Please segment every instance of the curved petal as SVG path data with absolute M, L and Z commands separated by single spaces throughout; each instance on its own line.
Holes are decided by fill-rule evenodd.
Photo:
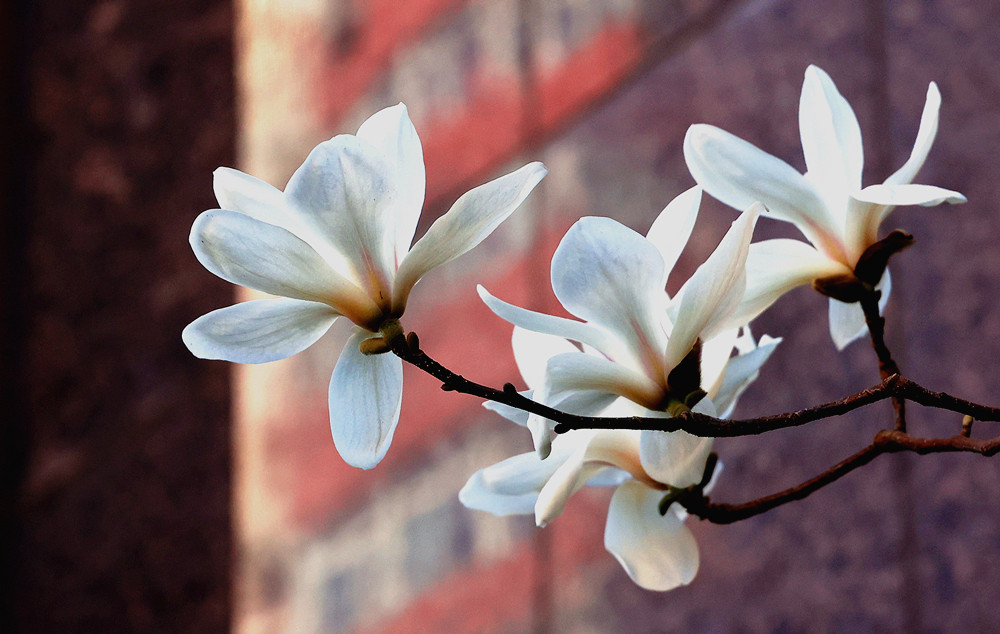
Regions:
M 894 173 L 885 180 L 886 185 L 911 183 L 916 176 L 926 159 L 933 144 L 938 128 L 941 97 L 937 84 L 932 81 L 929 85 L 916 139 L 911 154 L 905 163 Z
M 700 363 L 700 370 L 701 386 L 707 393 L 710 398 L 714 398 L 717 393 L 738 337 L 739 328 L 735 327 L 725 329 L 709 339 L 703 341 Z
M 557 298 L 570 313 L 616 335 L 619 340 L 625 343 L 630 353 L 629 359 L 615 358 L 654 377 L 663 372 L 662 357 L 667 344 L 667 337 L 661 322 L 667 299 L 663 286 L 664 270 L 663 259 L 655 246 L 639 234 L 612 219 L 599 217 L 585 217 L 576 222 L 565 235 L 554 253 L 551 268 L 552 287 Z
M 572 353 L 578 353 L 579 349 L 563 337 L 538 332 L 515 326 L 512 333 L 511 342 L 514 359 L 522 376 L 529 388 L 536 388 L 542 385 L 548 362 L 551 358 L 559 354 Z
M 402 396 L 402 361 L 393 354 L 365 355 L 360 352 L 359 345 L 363 337 L 354 333 L 347 341 L 333 372 L 329 393 L 330 422 L 334 443 L 342 458 L 350 465 L 365 469 L 373 468 L 382 460 L 390 444 L 399 418 Z
M 538 401 L 565 413 L 584 416 L 592 416 L 609 415 L 604 411 L 617 401 L 622 400 L 615 394 L 599 390 L 565 391 L 553 395 L 549 394 L 547 385 L 543 384 L 543 389 L 537 392 L 538 396 Z M 529 414 L 526 421 L 526 425 L 531 433 L 534 447 L 538 456 L 543 459 L 550 459 L 551 448 L 555 437 L 555 422 L 536 414 Z
M 698 124 L 690 126 L 684 141 L 684 153 L 687 166 L 698 184 L 707 192 L 724 203 L 738 209 L 746 209 L 759 200 L 766 206 L 770 217 L 794 223 L 812 243 L 834 254 L 840 250 L 838 237 L 841 231 L 841 224 L 832 216 L 812 183 L 790 165 L 731 134 L 713 126 Z
M 665 377 L 689 352 L 697 339 L 707 339 L 721 329 L 741 325 L 731 322 L 733 313 L 745 292 L 746 280 L 745 266 L 754 227 L 761 207 L 760 203 L 755 203 L 736 220 L 715 250 L 687 281 L 674 299 L 679 305 L 665 354 Z
M 213 311 L 195 320 L 182 331 L 182 339 L 193 355 L 205 359 L 218 359 L 241 363 L 264 363 L 289 357 L 311 346 L 330 328 L 338 314 L 326 304 L 281 298 L 249 301 Z
M 764 335 L 757 346 L 731 359 L 725 369 L 722 383 L 716 395 L 712 396 L 714 405 L 718 408 L 720 418 L 728 418 L 731 414 L 742 394 L 757 377 L 759 373 L 759 368 L 766 362 L 782 339 L 774 338 Z
M 511 173 L 468 191 L 459 198 L 448 212 L 436 220 L 401 262 L 393 290 L 393 308 L 398 314 L 403 312 L 410 291 L 420 278 L 430 270 L 463 254 L 475 247 L 495 230 L 522 202 L 548 171 L 540 162 L 533 162 Z
M 671 509 L 662 517 L 657 509 L 664 492 L 647 487 L 636 481 L 626 481 L 616 490 L 609 507 L 604 540 L 606 549 L 616 558 L 636 584 L 648 590 L 665 591 L 690 583 L 696 575 L 699 565 L 699 553 L 696 541 L 688 528 L 684 526 L 682 517 Z
M 884 219 L 898 206 L 914 205 L 933 206 L 944 203 L 957 204 L 967 202 L 966 197 L 958 192 L 928 185 L 910 184 L 885 184 L 869 186 L 854 194 L 848 200 L 848 216 L 845 234 L 845 241 L 851 261 L 856 261 L 866 248 L 877 241 L 879 228 Z
M 349 266 L 355 281 L 384 309 L 388 309 L 390 288 L 395 272 L 395 215 L 392 211 L 396 202 L 395 170 L 379 150 L 366 141 L 352 135 L 340 135 L 317 146 L 290 179 L 285 192 L 286 203 L 299 222 L 313 233 L 323 237 L 329 243 L 331 251 L 341 255 L 343 260 L 331 262 L 336 267 Z
M 771 305 L 785 293 L 801 285 L 809 284 L 816 279 L 851 274 L 852 270 L 845 265 L 826 256 L 807 243 L 789 239 L 772 239 L 750 245 L 746 262 L 747 279 L 745 292 L 735 312 L 734 321 L 748 323 Z
M 548 360 L 545 385 L 547 392 L 546 404 L 568 392 L 596 391 L 624 397 L 647 408 L 655 409 L 660 406 L 664 393 L 663 387 L 648 377 L 623 365 L 598 356 L 577 352 L 557 355 Z
M 865 333 L 867 328 L 863 311 L 859 303 L 844 303 L 831 298 L 829 306 L 829 316 L 831 337 L 838 350 L 842 350 Z M 879 301 L 879 309 L 881 314 L 887 304 L 891 288 L 891 277 L 887 269 L 876 289 L 883 291 Z
M 589 440 L 576 447 L 575 451 L 560 464 L 541 490 L 535 507 L 536 525 L 545 526 L 562 512 L 570 496 L 601 470 L 609 466 L 613 466 L 643 478 L 638 458 L 637 438 L 635 434 L 622 430 L 599 430 L 589 433 Z
M 482 404 L 485 409 L 492 411 L 512 422 L 520 426 L 528 425 L 529 413 L 525 411 L 505 404 L 492 401 L 487 401 Z M 519 391 L 520 395 L 529 399 L 533 398 L 534 390 Z
M 852 108 L 840 93 L 827 73 L 812 64 L 806 71 L 800 100 L 799 115 L 800 134 L 808 173 L 814 177 L 813 181 L 824 194 L 829 210 L 840 211 L 845 209 L 845 196 L 862 187 L 863 151 L 860 126 Z
M 190 242 L 196 257 L 208 270 L 227 281 L 272 294 L 309 301 L 326 303 L 358 325 L 376 328 L 381 316 L 379 309 L 363 291 L 333 270 L 310 246 L 285 229 L 259 221 L 241 213 L 223 210 L 209 210 L 199 215 L 192 226 Z
M 483 286 L 478 285 L 477 290 L 484 303 L 500 318 L 519 327 L 539 333 L 553 335 L 588 345 L 610 357 L 620 353 L 621 345 L 603 331 L 589 324 L 565 318 L 528 310 L 503 301 L 490 294 Z
M 382 152 L 395 172 L 394 181 L 397 187 L 397 195 L 394 208 L 396 263 L 400 263 L 410 247 L 422 207 L 425 193 L 425 170 L 421 144 L 417 133 L 410 119 L 405 105 L 400 103 L 379 111 L 367 119 L 358 130 L 357 136 L 369 142 Z
M 699 483 L 703 475 L 707 459 L 715 439 L 698 437 L 683 431 L 667 432 L 643 430 L 640 437 L 639 454 L 643 469 L 655 481 L 677 487 L 686 487 Z
M 529 514 L 533 513 L 538 494 L 546 482 L 558 468 L 574 451 L 576 444 L 562 442 L 554 454 L 543 461 L 534 452 L 517 455 L 485 468 L 475 473 L 459 493 L 459 499 L 467 507 L 490 512 L 496 515 L 521 514 Z
M 955 204 L 967 202 L 966 197 L 958 192 L 934 186 L 917 184 L 906 184 L 894 185 L 885 184 L 869 186 L 853 195 L 859 201 L 894 207 L 911 205 L 934 206 L 945 202 Z
M 666 285 L 666 278 L 673 269 L 680 255 L 687 243 L 698 215 L 702 196 L 701 187 L 695 186 L 684 192 L 672 200 L 656 218 L 647 233 L 646 237 L 659 251 L 664 261 L 664 278 L 660 286 Z
M 506 494 L 498 493 L 485 484 L 483 477 L 483 469 L 474 473 L 459 492 L 459 501 L 468 508 L 476 510 L 485 511 L 497 516 L 532 514 L 538 495 L 538 491 L 530 491 L 519 494 Z
M 284 228 L 294 233 L 294 226 L 288 226 L 289 217 L 285 209 L 283 194 L 280 190 L 261 180 L 237 170 L 220 166 L 213 172 L 213 189 L 221 209 L 240 212 L 258 220 Z

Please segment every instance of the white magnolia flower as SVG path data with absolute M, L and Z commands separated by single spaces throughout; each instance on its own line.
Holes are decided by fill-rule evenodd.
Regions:
M 680 505 L 672 504 L 664 516 L 659 513 L 659 505 L 669 489 L 649 474 L 640 458 L 640 432 L 621 430 L 575 430 L 559 436 L 552 442 L 552 454 L 544 461 L 534 452 L 517 455 L 479 471 L 470 478 L 458 496 L 466 507 L 502 515 L 535 513 L 537 524 L 543 525 L 554 519 L 563 509 L 570 496 L 584 485 L 617 487 L 611 501 L 605 526 L 605 548 L 614 555 L 637 584 L 649 590 L 665 591 L 691 582 L 699 567 L 699 553 L 694 536 L 684 524 L 686 513 Z
M 591 216 L 580 220 L 565 235 L 553 256 L 551 268 L 552 287 L 559 302 L 582 322 L 526 310 L 497 299 L 480 286 L 480 296 L 498 316 L 522 328 L 574 340 L 599 354 L 561 354 L 550 358 L 541 387 L 535 390 L 535 399 L 553 407 L 574 413 L 596 412 L 622 396 L 652 411 L 676 411 L 698 387 L 709 393 L 725 362 L 712 364 L 713 354 L 702 354 L 701 377 L 697 377 L 698 364 L 682 364 L 697 345 L 712 349 L 714 336 L 724 336 L 722 347 L 728 359 L 739 324 L 731 318 L 746 289 L 744 266 L 759 204 L 742 214 L 713 253 L 671 299 L 665 291 L 666 280 L 690 234 L 700 203 L 701 191 L 695 187 L 672 201 L 654 222 L 646 238 L 611 219 Z M 544 456 L 551 438 L 552 423 L 533 414 L 528 420 L 538 451 Z
M 642 432 L 629 430 L 574 430 L 558 436 L 551 442 L 551 453 L 543 460 L 537 452 L 523 453 L 476 472 L 458 494 L 463 505 L 500 516 L 515 514 L 535 514 L 537 524 L 545 525 L 561 513 L 570 496 L 582 486 L 617 486 L 608 514 L 605 533 L 605 547 L 615 556 L 636 583 L 649 590 L 668 590 L 691 582 L 697 570 L 699 557 L 696 541 L 683 523 L 687 513 L 678 505 L 672 505 L 664 516 L 658 510 L 670 483 L 694 484 L 702 478 L 709 443 L 689 452 L 682 442 L 673 445 L 668 452 L 641 452 Z M 715 378 L 717 404 L 730 411 L 743 390 L 756 378 L 758 370 L 780 341 L 764 337 L 757 347 L 748 331 L 735 341 L 739 356 L 723 361 L 722 375 Z M 520 371 L 530 387 L 542 380 L 548 360 L 569 350 L 585 355 L 562 337 L 535 333 L 515 327 L 512 343 Z M 666 414 L 651 411 L 620 397 L 600 414 L 618 416 Z M 527 424 L 527 413 L 493 403 L 491 408 L 521 425 Z M 731 351 L 717 344 L 712 351 L 716 362 Z
M 826 73 L 813 65 L 806 70 L 800 102 L 799 127 L 807 171 L 802 174 L 785 162 L 716 127 L 700 124 L 690 127 L 684 143 L 685 158 L 693 177 L 708 193 L 727 204 L 741 210 L 754 201 L 762 201 L 768 210 L 766 216 L 794 223 L 813 246 L 794 240 L 768 240 L 753 245 L 747 262 L 748 288 L 741 316 L 749 320 L 791 288 L 823 279 L 853 279 L 862 254 L 879 241 L 878 231 L 883 220 L 897 205 L 932 205 L 965 202 L 963 194 L 933 186 L 911 184 L 927 157 L 937 131 L 941 96 L 935 83 L 930 83 L 915 144 L 908 160 L 881 184 L 862 187 L 863 151 L 860 128 L 854 112 Z M 829 313 L 832 339 L 841 349 L 864 332 L 865 324 L 861 306 L 831 299 Z M 887 270 L 876 287 L 883 291 L 880 304 L 883 309 L 891 287 Z
M 402 361 L 393 354 L 363 355 L 361 341 L 379 336 L 380 329 L 391 328 L 403 314 L 410 291 L 425 273 L 475 247 L 515 210 L 547 171 L 536 162 L 466 193 L 410 248 L 424 198 L 425 177 L 421 144 L 403 103 L 378 112 L 361 125 L 357 135 L 340 135 L 317 146 L 290 179 L 284 192 L 240 171 L 220 167 L 215 173 L 214 189 L 221 208 L 202 212 L 192 227 L 190 242 L 199 261 L 219 278 L 281 297 L 250 301 L 211 312 L 194 321 L 183 332 L 184 342 L 197 357 L 259 364 L 289 357 L 314 344 L 341 315 L 357 325 L 335 366 L 328 392 L 333 439 L 343 459 L 355 467 L 372 468 L 384 457 L 398 421 L 402 392 Z
M 645 238 L 616 222 L 602 218 L 585 218 L 574 225 L 560 243 L 552 262 L 552 285 L 560 302 L 583 322 L 528 311 L 498 300 L 481 288 L 479 293 L 494 312 L 516 325 L 512 342 L 518 366 L 536 401 L 576 414 L 666 416 L 700 387 L 708 395 L 695 408 L 714 415 L 713 399 L 728 412 L 779 341 L 769 339 L 756 346 L 748 331 L 739 337 L 729 318 L 743 294 L 743 266 L 757 213 L 753 208 L 738 219 L 717 249 L 671 301 L 664 290 L 666 279 L 688 238 L 701 198 L 697 187 L 680 196 L 664 210 Z M 684 523 L 685 511 L 675 505 L 662 517 L 657 507 L 670 487 L 688 487 L 701 481 L 713 440 L 681 432 L 577 430 L 552 438 L 551 423 L 501 405 L 489 404 L 490 408 L 531 429 L 537 451 L 517 456 L 474 474 L 459 495 L 464 505 L 498 514 L 533 513 L 541 526 L 560 514 L 569 496 L 585 484 L 618 485 L 608 516 L 604 543 L 639 585 L 663 591 L 690 582 L 698 568 L 698 548 Z M 741 355 L 729 362 L 734 345 Z

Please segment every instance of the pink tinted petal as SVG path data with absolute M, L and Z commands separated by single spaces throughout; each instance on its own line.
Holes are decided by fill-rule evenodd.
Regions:
M 391 283 L 396 271 L 395 248 L 396 230 L 394 208 L 397 196 L 394 170 L 380 151 L 366 141 L 352 135 L 340 135 L 317 146 L 291 178 L 285 192 L 286 203 L 299 222 L 313 233 L 325 237 L 333 251 L 342 255 L 342 262 L 333 262 L 334 266 L 349 266 L 354 280 L 384 311 L 389 308 Z

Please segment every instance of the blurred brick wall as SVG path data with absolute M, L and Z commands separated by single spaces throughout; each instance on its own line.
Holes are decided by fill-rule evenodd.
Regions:
M 880 181 L 909 154 L 928 80 L 938 80 L 944 95 L 941 133 L 920 180 L 964 191 L 972 201 L 965 207 L 899 210 L 889 224 L 914 231 L 918 244 L 897 259 L 890 325 L 904 371 L 935 388 L 996 404 L 999 309 L 994 246 L 1000 169 L 990 155 L 1000 138 L 1000 72 L 991 28 L 1000 16 L 997 2 L 732 1 L 434 0 L 353 2 L 244 0 L 239 13 L 240 167 L 281 187 L 312 146 L 338 132 L 353 132 L 368 114 L 402 100 L 408 105 L 424 144 L 429 192 L 422 228 L 465 190 L 523 161 L 543 159 L 552 172 L 525 206 L 480 250 L 420 283 L 405 322 L 431 354 L 465 375 L 493 385 L 516 378 L 508 350 L 509 327 L 489 314 L 473 294 L 476 281 L 508 300 L 554 311 L 548 287 L 547 262 L 562 231 L 581 214 L 609 215 L 643 231 L 666 202 L 692 184 L 680 153 L 684 131 L 693 122 L 718 124 L 801 167 L 796 114 L 803 71 L 812 62 L 828 70 L 858 112 L 867 143 L 866 183 Z M 499 519 L 461 509 L 454 496 L 474 469 L 529 447 L 521 431 L 483 411 L 474 398 L 439 393 L 434 382 L 407 368 L 402 420 L 385 462 L 366 473 L 342 464 L 329 437 L 325 389 L 346 330 L 337 329 L 312 350 L 287 361 L 237 370 L 236 421 L 237 628 L 246 632 L 562 630 L 615 631 L 985 631 L 995 628 L 995 607 L 1000 596 L 998 463 L 971 456 L 890 456 L 806 500 L 732 527 L 696 525 L 703 565 L 695 584 L 668 594 L 648 593 L 632 585 L 601 544 L 607 495 L 578 495 L 564 515 L 540 534 L 527 519 Z M 840 397 L 876 382 L 877 370 L 864 343 L 837 355 L 827 335 L 825 301 L 806 289 L 783 299 L 755 328 L 787 339 L 739 410 L 748 415 L 782 411 Z M 860 448 L 883 421 L 873 412 L 762 438 L 719 442 L 726 468 L 718 499 L 738 501 L 795 484 Z M 708 200 L 672 290 L 710 252 L 735 213 Z M 917 409 L 916 428 L 932 436 L 954 430 Z M 791 235 L 787 227 L 761 222 L 758 238 Z
M 4 610 L 0 630 L 29 632 L 224 631 L 230 622 L 230 461 L 228 368 L 194 360 L 181 343 L 180 330 L 194 317 L 216 306 L 232 290 L 202 270 L 186 243 L 191 221 L 200 210 L 212 206 L 211 170 L 232 160 L 234 152 L 232 13 L 230 2 L 190 0 L 166 3 L 135 0 L 5 2 L 11 79 L 3 88 L 12 114 L 3 125 L 16 133 L 3 145 L 4 163 L 19 179 L 14 197 L 4 197 L 5 256 L 3 265 L 5 328 L 5 415 L 4 445 L 5 525 Z

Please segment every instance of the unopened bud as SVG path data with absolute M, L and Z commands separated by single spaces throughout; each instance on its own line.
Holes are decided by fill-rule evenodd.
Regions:
M 910 246 L 915 242 L 912 235 L 900 230 L 894 230 L 881 240 L 869 246 L 859 258 L 854 270 L 855 276 L 863 282 L 872 286 L 876 285 L 882 277 L 887 266 L 889 258 L 896 253 Z
M 391 350 L 389 346 L 382 337 L 374 337 L 360 341 L 359 347 L 362 354 L 369 355 L 374 355 L 386 353 Z
M 812 282 L 813 289 L 822 294 L 845 303 L 854 303 L 860 301 L 862 297 L 868 290 L 863 282 L 853 275 L 848 274 L 817 279 Z

